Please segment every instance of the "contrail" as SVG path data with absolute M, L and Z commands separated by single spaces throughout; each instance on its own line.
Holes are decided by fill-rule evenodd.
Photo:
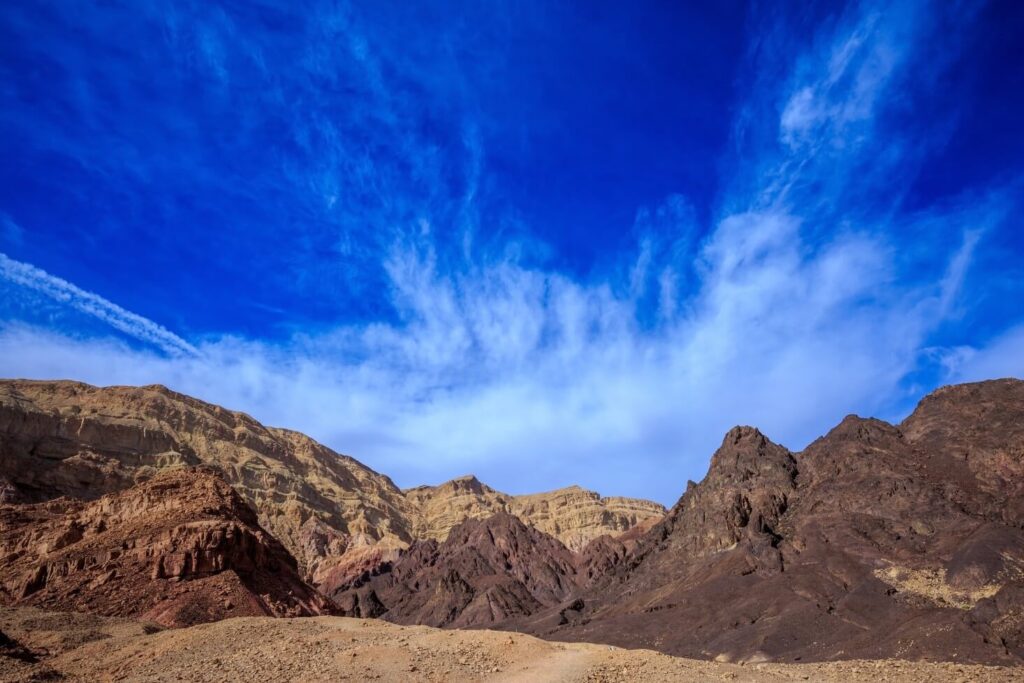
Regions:
M 198 349 L 166 328 L 146 318 L 126 310 L 98 295 L 84 290 L 67 281 L 52 275 L 32 265 L 11 259 L 0 251 L 0 275 L 18 285 L 37 291 L 106 323 L 129 336 L 154 345 L 170 355 L 199 355 Z

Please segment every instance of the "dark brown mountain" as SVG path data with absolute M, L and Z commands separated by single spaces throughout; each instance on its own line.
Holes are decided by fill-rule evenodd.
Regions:
M 366 575 L 334 594 L 335 599 L 345 612 L 354 616 L 379 616 L 396 623 L 454 627 L 477 627 L 490 626 L 533 614 L 544 608 L 559 604 L 579 588 L 575 564 L 578 558 L 556 539 L 525 524 L 512 514 L 500 513 L 485 520 L 470 519 L 456 526 L 442 544 L 431 540 L 416 543 L 392 565 L 375 575 Z
M 690 484 L 677 505 L 624 557 L 613 547 L 606 573 L 577 595 L 573 618 L 566 623 L 564 608 L 549 609 L 517 624 L 546 637 L 652 648 L 674 654 L 737 660 L 805 660 L 892 657 L 1018 663 L 1024 655 L 1024 488 L 1024 381 L 1003 380 L 944 388 L 928 396 L 900 426 L 852 416 L 800 453 L 791 453 L 749 426 L 729 431 L 701 484 Z
M 299 616 L 332 613 L 333 605 L 300 579 L 296 559 L 258 524 L 256 514 L 214 470 L 203 468 L 181 468 L 163 471 L 143 483 L 89 502 L 62 498 L 36 504 L 0 505 L 0 602 L 8 605 L 88 612 L 101 615 L 138 617 L 169 626 L 181 626 L 236 616 Z

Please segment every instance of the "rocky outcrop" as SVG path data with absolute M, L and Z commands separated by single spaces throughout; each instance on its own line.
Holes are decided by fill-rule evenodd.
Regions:
M 265 427 L 248 416 L 178 394 L 160 386 L 99 388 L 75 382 L 14 381 L 0 382 L 0 483 L 0 494 L 6 502 L 42 502 L 62 496 L 88 500 L 132 486 L 168 468 L 206 464 L 217 468 L 225 479 L 258 512 L 260 524 L 285 545 L 309 577 L 316 573 L 321 562 L 342 555 L 348 548 L 366 546 L 385 539 L 403 545 L 413 540 L 410 520 L 415 513 L 398 488 L 388 478 L 293 431 Z
M 352 584 L 347 590 L 333 594 L 339 605 L 351 616 L 380 616 L 395 623 L 455 627 L 484 627 L 531 615 L 543 608 L 559 604 L 578 588 L 574 554 L 556 539 L 526 525 L 518 517 L 505 513 L 499 513 L 485 520 L 468 520 L 455 527 L 443 543 L 430 540 L 416 543 L 384 572 Z
M 639 525 L 649 524 L 665 515 L 665 507 L 651 501 L 621 497 L 602 497 L 597 493 L 574 486 L 544 493 L 514 496 L 497 491 L 483 484 L 473 476 L 467 476 L 436 486 L 423 486 L 405 490 L 406 497 L 416 505 L 420 513 L 414 534 L 419 538 L 445 540 L 453 528 L 466 519 L 484 519 L 500 512 L 513 514 L 525 523 L 559 540 L 571 550 L 580 551 L 589 542 L 602 535 L 619 535 Z
M 590 563 L 606 560 L 578 596 L 583 607 L 568 621 L 561 609 L 551 608 L 516 624 L 551 638 L 606 642 L 631 647 L 649 647 L 674 654 L 731 660 L 780 661 L 891 657 L 919 659 L 1021 663 L 1024 652 L 1020 626 L 1024 612 L 1024 527 L 1021 523 L 1021 469 L 1024 459 L 1024 382 L 1005 380 L 943 389 L 929 396 L 901 426 L 852 416 L 800 453 L 791 453 L 751 428 L 739 427 L 727 434 L 702 483 L 691 484 L 667 516 L 626 551 L 615 546 L 591 549 Z
M 186 468 L 161 472 L 146 482 L 90 502 L 63 498 L 35 504 L 0 506 L 0 600 L 7 604 L 89 612 L 102 615 L 139 617 L 168 626 L 179 626 L 237 616 L 299 616 L 332 613 L 333 605 L 300 579 L 296 561 L 281 544 L 259 526 L 255 513 L 214 470 Z

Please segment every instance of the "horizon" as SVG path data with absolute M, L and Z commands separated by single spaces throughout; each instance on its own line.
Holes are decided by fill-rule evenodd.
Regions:
M 426 488 L 436 488 L 455 481 L 472 479 L 478 483 L 499 493 L 514 496 L 527 496 L 548 494 L 575 488 L 596 494 L 602 499 L 613 498 L 637 498 L 583 487 L 577 483 L 571 482 L 540 490 L 517 491 L 491 486 L 491 482 L 481 480 L 475 473 L 469 472 L 431 483 L 427 481 L 407 486 L 395 484 L 388 472 L 378 470 L 366 464 L 355 454 L 332 448 L 338 455 L 356 460 L 360 464 L 387 478 L 402 492 Z M 118 385 L 98 386 L 71 379 L 40 380 L 31 378 L 0 377 L 0 382 L 14 381 L 43 382 L 65 382 L 82 384 L 99 389 L 128 388 L 157 388 L 180 394 L 192 399 L 255 419 L 243 411 L 205 401 L 201 396 L 182 394 L 161 384 L 142 385 Z M 920 397 L 914 407 L 898 421 L 882 421 L 897 427 L 912 414 L 921 401 L 941 389 L 972 384 L 1006 381 L 1024 382 L 1020 377 L 994 377 L 960 384 L 938 386 Z M 793 449 L 764 432 L 756 425 L 736 424 L 722 434 L 722 443 L 731 431 L 740 428 L 754 429 L 765 436 L 770 441 L 785 448 L 795 456 L 800 455 L 804 449 Z M 648 498 L 639 498 L 660 504 L 669 510 L 680 500 L 687 489 L 689 482 L 683 482 L 679 493 L 673 500 L 660 500 Z M 816 438 L 822 438 L 850 417 L 867 420 L 880 418 L 849 413 L 833 423 Z M 261 423 L 266 428 L 303 433 L 287 426 Z M 703 476 L 692 481 L 699 483 L 705 478 L 710 466 L 715 451 L 708 455 L 708 464 Z
M 790 9 L 740 2 L 702 7 L 446 3 L 420 8 L 305 2 L 289 10 L 159 1 L 140 7 L 80 7 L 15 2 L 0 8 L 0 60 L 6 95 L 0 111 L 0 375 L 109 385 L 159 385 L 309 436 L 391 478 L 400 489 L 472 475 L 514 496 L 579 485 L 605 496 L 647 498 L 671 507 L 690 480 L 699 481 L 727 429 L 747 423 L 796 453 L 850 413 L 899 423 L 926 394 L 944 385 L 1024 375 L 1024 235 L 1019 218 L 1024 186 L 1024 75 L 1018 39 L 1024 29 L 1024 6 L 1009 2 L 822 2 Z

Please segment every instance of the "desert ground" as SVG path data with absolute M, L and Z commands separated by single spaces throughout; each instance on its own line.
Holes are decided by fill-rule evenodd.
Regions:
M 0 681 L 149 681 L 153 682 L 274 681 L 470 681 L 509 682 L 726 681 L 926 681 L 930 683 L 1022 680 L 1021 671 L 1002 667 L 888 660 L 795 664 L 760 662 L 733 664 L 677 658 L 646 650 L 629 650 L 602 645 L 554 643 L 515 633 L 481 630 L 445 630 L 419 626 L 400 626 L 377 620 L 330 617 L 282 619 L 266 618 L 237 618 L 180 629 L 166 629 L 136 621 L 22 608 L 0 610 L 0 628 L 7 637 L 0 660 Z

